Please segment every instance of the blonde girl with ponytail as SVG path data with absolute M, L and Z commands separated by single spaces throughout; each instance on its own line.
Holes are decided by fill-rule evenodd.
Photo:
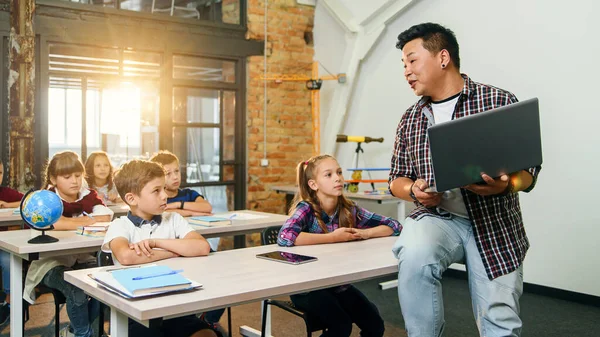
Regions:
M 278 236 L 278 245 L 285 246 L 323 244 L 367 239 L 400 234 L 401 226 L 397 220 L 370 212 L 344 197 L 344 180 L 341 168 L 336 159 L 328 155 L 319 155 L 298 164 L 297 171 L 298 192 L 290 210 L 290 217 L 282 227 Z M 384 332 L 384 324 L 376 306 L 371 302 L 357 289 L 350 284 L 291 296 L 294 304 L 322 322 L 327 326 L 327 331 L 321 336 L 350 336 L 353 322 L 361 329 L 361 336 L 382 337 Z

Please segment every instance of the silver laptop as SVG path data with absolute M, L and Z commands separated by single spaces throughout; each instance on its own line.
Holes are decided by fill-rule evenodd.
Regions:
M 542 164 L 542 153 L 538 98 L 533 98 L 528 100 L 504 106 L 430 127 L 428 131 L 429 142 L 436 185 L 427 191 L 434 191 L 441 192 L 474 183 L 484 183 L 481 177 L 482 171 L 494 178 L 507 174 Z

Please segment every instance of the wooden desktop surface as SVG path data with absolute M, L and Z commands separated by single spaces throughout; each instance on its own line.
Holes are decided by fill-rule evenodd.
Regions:
M 354 242 L 285 248 L 272 245 L 225 251 L 214 253 L 207 257 L 185 258 L 175 258 L 156 262 L 161 265 L 167 265 L 174 269 L 184 269 L 182 275 L 204 285 L 201 290 L 146 299 L 127 300 L 100 287 L 87 275 L 100 268 L 65 272 L 65 280 L 80 288 L 93 297 L 118 310 L 125 315 L 139 321 L 161 318 L 168 318 L 246 303 L 282 295 L 286 295 L 345 284 L 395 273 L 398 271 L 397 260 L 393 255 L 391 249 L 397 237 L 387 237 Z M 275 250 L 280 250 L 318 257 L 318 261 L 299 265 L 293 265 L 256 258 L 256 254 L 267 252 Z
M 0 227 L 9 226 L 21 225 L 25 222 L 22 219 L 20 214 L 14 214 L 11 212 L 17 208 L 9 208 L 0 210 Z M 116 217 L 127 214 L 129 207 L 124 203 L 122 204 L 111 205 L 107 207 L 112 210 L 114 214 L 113 218 Z
M 45 257 L 71 254 L 80 251 L 97 251 L 102 244 L 104 237 L 92 237 L 79 235 L 74 231 L 46 231 L 46 234 L 58 238 L 58 242 L 47 244 L 30 244 L 27 241 L 36 236 L 41 235 L 41 232 L 33 229 L 25 229 L 12 231 L 2 232 L 0 236 L 0 249 L 17 255 L 21 255 L 27 260 L 26 254 L 39 253 L 40 257 Z M 228 213 L 251 214 L 261 216 L 261 218 L 245 220 L 232 220 L 232 225 L 210 227 L 192 226 L 196 231 L 206 237 L 215 237 L 233 235 L 239 235 L 259 231 L 267 227 L 282 225 L 288 218 L 288 216 L 254 211 L 241 210 Z

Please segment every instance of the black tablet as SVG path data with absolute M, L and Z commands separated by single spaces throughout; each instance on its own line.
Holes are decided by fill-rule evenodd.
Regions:
M 292 264 L 296 264 L 294 265 L 315 261 L 318 259 L 315 257 L 286 252 L 280 251 L 272 251 L 274 252 L 269 252 L 255 255 L 259 258 L 271 260 Z

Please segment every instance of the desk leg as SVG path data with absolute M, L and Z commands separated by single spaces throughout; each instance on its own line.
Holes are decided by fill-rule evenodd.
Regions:
M 11 291 L 10 316 L 10 336 L 15 337 L 24 335 L 23 308 L 23 301 L 22 297 L 23 291 L 22 268 L 22 260 L 18 255 L 11 254 L 10 259 L 10 285 Z
M 401 222 L 402 223 L 406 218 L 406 209 L 407 203 L 406 201 L 402 201 L 397 204 L 397 220 Z M 380 290 L 384 290 L 398 287 L 398 279 L 379 283 Z
M 402 201 L 397 204 L 397 220 L 401 222 L 401 223 L 405 220 L 406 216 L 406 201 Z
M 261 335 L 261 331 L 248 326 L 243 325 L 245 326 L 240 326 L 240 330 L 239 331 L 242 336 L 249 337 L 260 337 Z M 272 337 L 271 332 L 271 306 L 267 307 L 266 319 L 266 323 L 265 336 L 270 337 Z M 264 301 L 261 301 L 261 314 L 263 311 Z
M 111 322 L 110 337 L 128 337 L 128 317 L 115 308 L 111 308 Z

